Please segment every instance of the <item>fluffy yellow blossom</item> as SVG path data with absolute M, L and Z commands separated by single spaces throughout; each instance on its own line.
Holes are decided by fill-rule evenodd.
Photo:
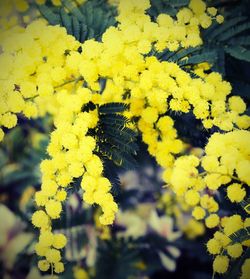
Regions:
M 218 240 L 214 239 L 210 239 L 207 243 L 207 248 L 209 253 L 214 255 L 216 254 L 220 254 L 222 248 L 221 244 Z
M 224 17 L 221 15 L 217 15 L 216 17 L 216 21 L 220 24 L 224 22 Z
M 214 214 L 211 214 L 210 216 L 206 218 L 205 222 L 207 227 L 209 228 L 213 228 L 217 226 L 219 223 L 219 219 L 218 215 Z
M 40 260 L 38 263 L 38 267 L 41 271 L 45 272 L 46 270 L 47 272 L 50 267 L 50 265 L 48 261 L 46 260 Z
M 62 210 L 62 207 L 61 202 L 57 201 L 51 199 L 51 200 L 48 201 L 48 203 L 46 203 L 45 208 L 47 213 L 52 219 L 56 219 L 60 217 L 60 214 Z
M 200 199 L 200 198 L 199 194 L 195 191 L 194 190 L 190 190 L 188 191 L 187 191 L 185 195 L 185 199 L 187 203 L 188 204 L 192 206 L 197 205 Z
M 244 188 L 239 184 L 238 183 L 234 183 L 227 187 L 227 195 L 231 202 L 241 202 L 244 198 L 246 194 L 246 192 Z
M 57 263 L 61 260 L 61 256 L 59 251 L 53 248 L 49 249 L 46 253 L 46 258 L 48 262 L 53 263 Z
M 224 231 L 227 236 L 229 236 L 240 229 L 243 228 L 243 223 L 242 219 L 240 215 L 232 215 L 234 216 L 230 216 L 226 221 L 224 227 Z
M 54 265 L 54 271 L 57 273 L 62 273 L 64 270 L 64 264 L 61 262 L 56 262 Z
M 42 231 L 39 237 L 39 242 L 42 246 L 46 246 L 48 247 L 52 245 L 54 241 L 54 236 L 52 232 L 48 231 Z
M 234 96 L 230 98 L 229 99 L 229 105 L 230 109 L 239 113 L 243 113 L 246 109 L 246 105 L 243 100 L 239 97 L 238 96 Z
M 47 228 L 49 225 L 49 221 L 50 221 L 48 216 L 44 211 L 40 210 L 39 210 L 35 212 L 32 217 L 32 222 L 34 226 L 41 228 Z
M 61 249 L 66 245 L 67 241 L 66 237 L 62 234 L 55 234 L 53 240 L 53 246 L 57 249 Z
M 192 215 L 195 219 L 199 220 L 204 218 L 205 216 L 205 211 L 202 207 L 198 206 L 197 206 L 193 209 L 192 214 Z
M 226 272 L 228 268 L 229 264 L 229 258 L 227 256 L 217 255 L 213 263 L 213 270 L 218 273 L 222 274 Z
M 237 244 L 229 245 L 227 248 L 227 252 L 232 258 L 236 258 L 240 257 L 243 252 L 243 249 L 241 244 L 239 243 L 235 243 Z

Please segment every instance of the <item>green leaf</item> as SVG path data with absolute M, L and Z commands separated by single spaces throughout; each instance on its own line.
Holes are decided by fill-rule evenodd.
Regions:
M 59 15 L 52 12 L 52 10 L 45 5 L 39 5 L 38 8 L 43 17 L 52 25 L 55 25 L 60 24 L 61 20 Z
M 133 277 L 138 278 L 137 273 L 136 263 L 139 259 L 139 253 L 138 249 L 136 249 L 135 245 L 132 245 L 128 242 L 130 241 L 114 239 L 110 241 L 103 242 L 98 245 L 98 249 L 96 269 L 96 279 L 127 279 Z
M 244 23 L 231 28 L 230 29 L 219 36 L 218 39 L 221 42 L 223 42 L 249 29 L 250 29 L 250 22 L 246 22 L 248 23 Z
M 190 0 L 169 0 L 167 1 L 166 2 L 170 3 L 168 4 L 174 7 L 180 7 L 187 6 L 189 4 Z
M 248 198 L 247 199 L 242 201 L 240 204 L 244 211 L 245 210 L 249 215 L 250 213 L 250 197 Z
M 78 7 L 77 7 L 76 3 L 73 2 L 75 1 L 66 0 L 62 0 L 63 7 L 64 5 L 72 15 L 74 15 L 80 22 L 83 19 L 83 15 Z
M 91 5 L 89 5 L 88 8 L 86 15 L 86 21 L 87 25 L 92 27 L 93 29 L 94 27 L 94 13 L 93 6 Z
M 110 104 L 101 105 L 99 108 L 99 121 L 96 132 L 93 132 L 97 139 L 97 154 L 101 157 L 103 157 L 114 162 L 118 166 L 122 167 L 126 169 L 130 169 L 135 168 L 136 162 L 133 156 L 137 154 L 138 146 L 136 143 L 136 139 L 137 133 L 127 127 L 129 121 L 124 115 L 118 114 L 125 111 L 129 107 L 123 103 L 108 103 Z
M 189 58 L 181 60 L 178 64 L 181 66 L 193 65 L 197 65 L 197 64 L 205 62 L 212 63 L 214 62 L 216 53 L 214 52 L 204 52 L 206 53 L 199 54 L 192 56 Z
M 214 72 L 215 71 L 221 73 L 224 77 L 225 73 L 225 52 L 223 48 L 223 47 L 219 48 L 215 48 L 216 54 L 216 62 L 215 60 L 212 68 Z
M 231 45 L 235 45 L 240 46 L 238 45 L 246 46 L 250 45 L 250 36 L 238 36 L 240 37 L 235 37 L 231 39 L 231 40 L 227 43 Z
M 80 43 L 81 42 L 85 42 L 83 41 L 87 40 L 88 36 L 88 32 L 87 25 L 86 24 L 82 24 L 81 27 Z
M 71 17 L 67 14 L 63 8 L 61 8 L 60 11 L 61 23 L 62 23 L 61 25 L 65 27 L 67 31 L 68 34 L 73 35 L 72 21 Z
M 241 46 L 236 46 L 232 47 L 227 47 L 225 48 L 225 52 L 229 54 L 235 58 L 240 60 L 244 60 L 245 61 L 250 62 L 250 50 L 248 50 L 245 48 Z
M 72 17 L 72 21 L 73 33 L 74 37 L 79 41 L 80 41 L 81 35 L 81 27 L 79 21 L 76 17 Z
M 102 105 L 99 107 L 99 111 L 100 113 L 109 114 L 119 113 L 123 112 L 128 109 L 128 105 L 127 105 L 124 103 L 110 103 Z
M 109 140 L 111 144 L 113 144 L 119 148 L 123 153 L 133 154 L 137 155 L 136 154 L 137 145 L 136 144 L 132 142 L 128 143 L 124 143 L 123 139 L 116 138 L 114 137 L 110 137 Z M 107 133 L 108 135 L 108 132 Z
M 89 28 L 88 31 L 88 39 L 91 39 L 95 37 L 95 30 L 91 28 Z
M 248 17 L 239 16 L 241 17 L 237 17 L 227 20 L 222 24 L 221 25 L 217 24 L 215 26 L 217 27 L 213 29 L 213 32 L 209 32 L 209 28 L 208 30 L 207 35 L 208 37 L 209 35 L 208 40 L 212 41 L 213 40 L 218 36 L 222 34 L 226 31 L 232 27 L 236 26 L 239 23 L 246 20 L 247 18 Z
M 149 10 L 147 11 L 150 16 L 153 17 L 153 18 L 155 21 L 158 16 L 158 15 L 164 13 L 173 16 L 175 16 L 180 9 L 180 8 L 188 5 L 190 1 L 191 0 L 151 0 L 151 6 Z
M 75 38 L 81 42 L 84 42 L 85 40 L 94 38 L 99 41 L 101 40 L 101 37 L 108 27 L 116 24 L 114 8 L 109 5 L 104 1 L 92 0 L 94 1 L 88 1 L 78 6 L 74 1 L 67 0 L 62 0 L 62 8 L 57 11 L 53 8 L 43 5 L 39 6 L 39 9 L 43 17 L 47 19 L 51 25 L 60 25 L 66 28 L 68 34 L 75 36 Z
M 191 56 L 200 51 L 201 51 L 201 48 L 199 47 L 193 48 L 192 47 L 185 49 L 181 49 L 171 57 L 168 58 L 169 61 L 177 62 L 183 58 L 186 57 Z
M 229 238 L 231 239 L 231 243 L 229 244 L 233 245 L 231 244 L 241 243 L 245 241 L 250 239 L 250 227 L 246 227 L 246 228 L 241 229 L 230 235 Z
M 112 137 L 115 138 L 122 139 L 123 143 L 126 144 L 132 142 L 133 142 L 135 137 L 133 135 L 132 137 L 130 133 L 123 132 L 124 129 L 120 129 L 118 130 L 114 128 L 110 127 L 109 129 L 105 131 L 105 135 L 107 134 Z M 129 129 L 127 128 L 127 130 L 131 130 Z
M 114 164 L 127 170 L 135 169 L 137 166 L 137 162 L 134 157 L 129 154 L 125 152 L 122 152 L 119 148 L 115 146 L 110 143 L 103 143 L 99 145 L 102 152 L 102 156 L 107 159 L 111 160 Z
M 126 126 L 125 125 L 128 121 L 129 120 L 125 117 L 121 115 L 115 114 L 104 114 L 102 117 L 102 122 L 109 125 L 116 125 L 122 127 Z

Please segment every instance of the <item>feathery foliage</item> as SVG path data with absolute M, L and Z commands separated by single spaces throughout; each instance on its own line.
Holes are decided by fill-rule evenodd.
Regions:
M 131 276 L 135 276 L 138 272 L 136 268 L 135 263 L 138 257 L 138 249 L 132 245 L 129 241 L 122 239 L 118 240 L 102 242 L 99 247 L 97 261 L 96 279 L 126 279 Z
M 136 161 L 134 158 L 138 149 L 136 142 L 136 132 L 127 127 L 129 121 L 126 117 L 119 113 L 124 112 L 128 108 L 126 104 L 120 103 L 109 103 L 99 107 L 99 114 L 100 120 L 97 129 L 98 152 L 103 158 L 111 160 L 118 166 L 128 169 L 134 168 L 136 165 Z
M 62 0 L 62 8 L 56 8 L 52 9 L 51 7 L 44 5 L 40 5 L 39 8 L 40 12 L 44 18 L 46 18 L 51 25 L 59 25 L 66 28 L 68 34 L 73 35 L 78 41 L 83 42 L 88 39 L 96 38 L 96 40 L 100 40 L 102 35 L 108 27 L 116 24 L 116 21 L 114 17 L 116 13 L 115 9 L 108 5 L 106 1 L 100 0 L 88 1 L 81 5 L 74 4 L 75 2 L 67 0 Z

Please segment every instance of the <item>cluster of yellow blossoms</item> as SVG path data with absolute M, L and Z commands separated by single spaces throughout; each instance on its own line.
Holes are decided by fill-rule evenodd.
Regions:
M 226 217 L 222 218 L 221 223 L 222 230 L 215 232 L 214 237 L 207 242 L 207 248 L 209 253 L 216 256 L 214 260 L 213 267 L 214 271 L 218 273 L 224 273 L 228 270 L 229 264 L 229 256 L 233 260 L 239 258 L 243 253 L 245 247 L 249 247 L 250 243 L 248 238 L 248 240 L 243 239 L 241 242 L 235 242 L 230 238 L 238 231 L 244 229 L 249 233 L 250 223 L 250 218 L 246 218 L 244 221 L 240 215 L 232 215 L 234 216 Z M 249 276 L 249 259 L 246 259 L 243 264 L 242 269 L 241 279 L 247 279 Z
M 224 187 L 226 191 L 228 199 L 234 203 L 241 203 L 246 196 L 247 189 L 250 184 L 249 169 L 250 171 L 250 150 L 249 146 L 250 136 L 250 132 L 246 130 L 237 130 L 223 134 L 217 132 L 211 136 L 206 146 L 205 150 L 206 154 L 200 158 L 193 155 L 179 157 L 174 163 L 173 167 L 166 170 L 164 174 L 164 178 L 174 192 L 179 196 L 184 198 L 186 203 L 194 208 L 192 214 L 195 219 L 200 220 L 205 218 L 205 223 L 208 228 L 213 228 L 221 226 L 224 232 L 217 231 L 212 239 L 207 243 L 208 251 L 212 254 L 218 254 L 214 261 L 214 272 L 223 273 L 227 271 L 229 264 L 229 256 L 234 259 L 240 257 L 243 252 L 242 246 L 249 247 L 249 241 L 242 241 L 242 243 L 237 242 L 233 244 L 229 237 L 240 229 L 244 228 L 249 230 L 250 225 L 248 217 L 243 221 L 240 215 L 234 215 L 230 217 L 221 218 L 215 213 L 219 211 L 219 205 L 215 200 L 214 196 L 220 187 Z M 247 275 L 243 273 L 242 278 L 246 278 Z M 226 255 L 224 251 L 228 251 Z M 250 231 L 247 231 L 248 236 Z
M 195 47 L 201 44 L 200 28 L 208 28 L 215 17 L 218 22 L 224 21 L 215 8 L 207 8 L 202 0 L 191 0 L 189 6 L 180 10 L 175 19 L 165 14 L 160 14 L 154 23 L 145 11 L 151 6 L 149 0 L 120 0 L 118 6 L 118 27 L 111 27 L 102 35 L 102 43 L 91 39 L 81 44 L 73 37 L 66 34 L 66 30 L 57 26 L 53 27 L 40 20 L 36 21 L 24 28 L 17 28 L 2 33 L 0 63 L 5 66 L 0 69 L 0 141 L 4 136 L 4 129 L 14 127 L 17 123 L 17 114 L 22 114 L 28 118 L 40 116 L 50 113 L 54 118 L 55 131 L 51 135 L 51 141 L 48 147 L 48 153 L 51 159 L 41 162 L 42 182 L 41 191 L 36 193 L 35 200 L 39 208 L 32 217 L 32 222 L 41 232 L 36 249 L 37 255 L 47 258 L 39 262 L 39 268 L 45 272 L 51 265 L 55 272 L 62 272 L 64 268 L 59 250 L 66 245 L 66 238 L 62 235 L 53 234 L 51 220 L 60 218 L 62 203 L 66 198 L 66 190 L 75 179 L 82 177 L 81 187 L 84 191 L 83 200 L 90 204 L 96 203 L 102 207 L 104 213 L 100 218 L 101 224 L 112 224 L 117 207 L 110 192 L 111 184 L 102 174 L 103 166 L 99 157 L 93 153 L 96 147 L 96 139 L 88 134 L 89 129 L 94 129 L 99 122 L 98 105 L 113 102 L 126 102 L 130 109 L 125 114 L 128 118 L 137 117 L 137 126 L 150 153 L 165 170 L 163 177 L 177 195 L 183 196 L 189 206 L 194 206 L 193 215 L 196 219 L 203 219 L 207 211 L 213 213 L 205 219 L 208 227 L 218 226 L 219 218 L 215 213 L 220 208 L 209 191 L 216 191 L 218 187 L 231 181 L 236 170 L 238 179 L 249 185 L 246 170 L 249 166 L 249 150 L 246 143 L 250 133 L 242 131 L 234 131 L 224 135 L 214 134 L 206 148 L 206 155 L 202 160 L 202 165 L 206 172 L 205 176 L 201 176 L 197 168 L 200 163 L 199 157 L 191 156 L 182 156 L 175 161 L 175 155 L 183 151 L 184 145 L 177 137 L 177 133 L 172 118 L 165 115 L 168 110 L 185 113 L 192 111 L 197 119 L 201 120 L 205 128 L 216 126 L 225 131 L 231 131 L 236 127 L 243 129 L 249 128 L 249 116 L 242 115 L 247 107 L 240 97 L 227 98 L 231 91 L 231 85 L 222 79 L 219 73 L 203 74 L 201 78 L 193 78 L 175 63 L 169 62 L 162 62 L 153 55 L 167 49 L 174 51 L 181 48 Z M 244 198 L 245 192 L 240 182 L 227 187 L 229 200 L 238 202 Z M 88 112 L 81 109 L 91 101 L 97 108 Z M 100 79 L 106 79 L 105 89 L 101 90 Z M 224 143 L 225 151 L 231 146 L 230 154 L 219 150 Z M 235 141 L 239 136 L 240 142 Z M 36 1 L 41 4 L 45 1 Z
M 35 196 L 36 205 L 41 208 L 32 215 L 32 223 L 39 228 L 41 232 L 38 244 L 36 244 L 36 251 L 39 256 L 45 256 L 46 260 L 39 261 L 39 264 L 43 264 L 43 272 L 52 264 L 56 273 L 63 271 L 63 265 L 60 261 L 61 257 L 59 251 L 54 248 L 62 249 L 66 243 L 66 239 L 62 234 L 60 238 L 63 242 L 57 246 L 46 238 L 49 234 L 52 238 L 51 227 L 51 220 L 60 218 L 62 207 L 62 202 L 66 200 L 67 193 L 64 188 L 70 187 L 70 183 L 76 178 L 82 177 L 81 186 L 84 191 L 83 200 L 90 204 L 99 204 L 103 210 L 103 214 L 100 218 L 100 222 L 105 225 L 113 223 L 115 213 L 118 208 L 109 191 L 111 187 L 110 181 L 102 176 L 103 166 L 99 157 L 93 154 L 96 144 L 95 139 L 87 135 L 88 129 L 92 129 L 98 124 L 98 116 L 96 110 L 89 112 L 81 112 L 81 108 L 90 101 L 91 95 L 90 89 L 84 88 L 79 88 L 76 93 L 72 96 L 64 90 L 58 93 L 58 100 L 61 106 L 55 121 L 56 130 L 51 135 L 51 140 L 47 150 L 52 159 L 50 160 L 45 160 L 41 163 L 42 179 L 41 191 L 37 192 Z
M 193 215 L 197 220 L 205 218 L 205 210 L 211 213 L 217 212 L 219 208 L 218 204 L 210 194 L 217 190 L 223 185 L 227 185 L 227 196 L 231 202 L 241 202 L 246 195 L 246 190 L 244 185 L 250 185 L 249 175 L 250 163 L 249 159 L 250 155 L 249 143 L 250 137 L 250 132 L 246 130 L 236 130 L 225 134 L 216 133 L 211 136 L 205 150 L 206 154 L 201 159 L 193 155 L 189 155 L 182 156 L 175 160 L 173 168 L 168 168 L 164 173 L 163 177 L 177 195 L 185 197 L 185 201 L 192 206 L 196 206 L 193 211 Z M 213 214 L 206 219 L 206 223 L 208 227 L 214 227 L 218 225 L 219 219 Z M 204 171 L 200 173 L 201 166 Z M 233 181 L 229 186 L 228 184 Z

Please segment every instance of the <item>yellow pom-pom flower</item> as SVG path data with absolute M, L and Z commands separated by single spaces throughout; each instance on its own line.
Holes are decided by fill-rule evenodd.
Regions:
M 212 214 L 205 219 L 205 223 L 208 228 L 212 228 L 216 227 L 219 223 L 219 219 L 220 220 L 218 215 L 216 214 Z
M 218 273 L 222 274 L 226 272 L 228 270 L 229 262 L 229 258 L 227 256 L 217 255 L 213 263 L 213 270 Z

